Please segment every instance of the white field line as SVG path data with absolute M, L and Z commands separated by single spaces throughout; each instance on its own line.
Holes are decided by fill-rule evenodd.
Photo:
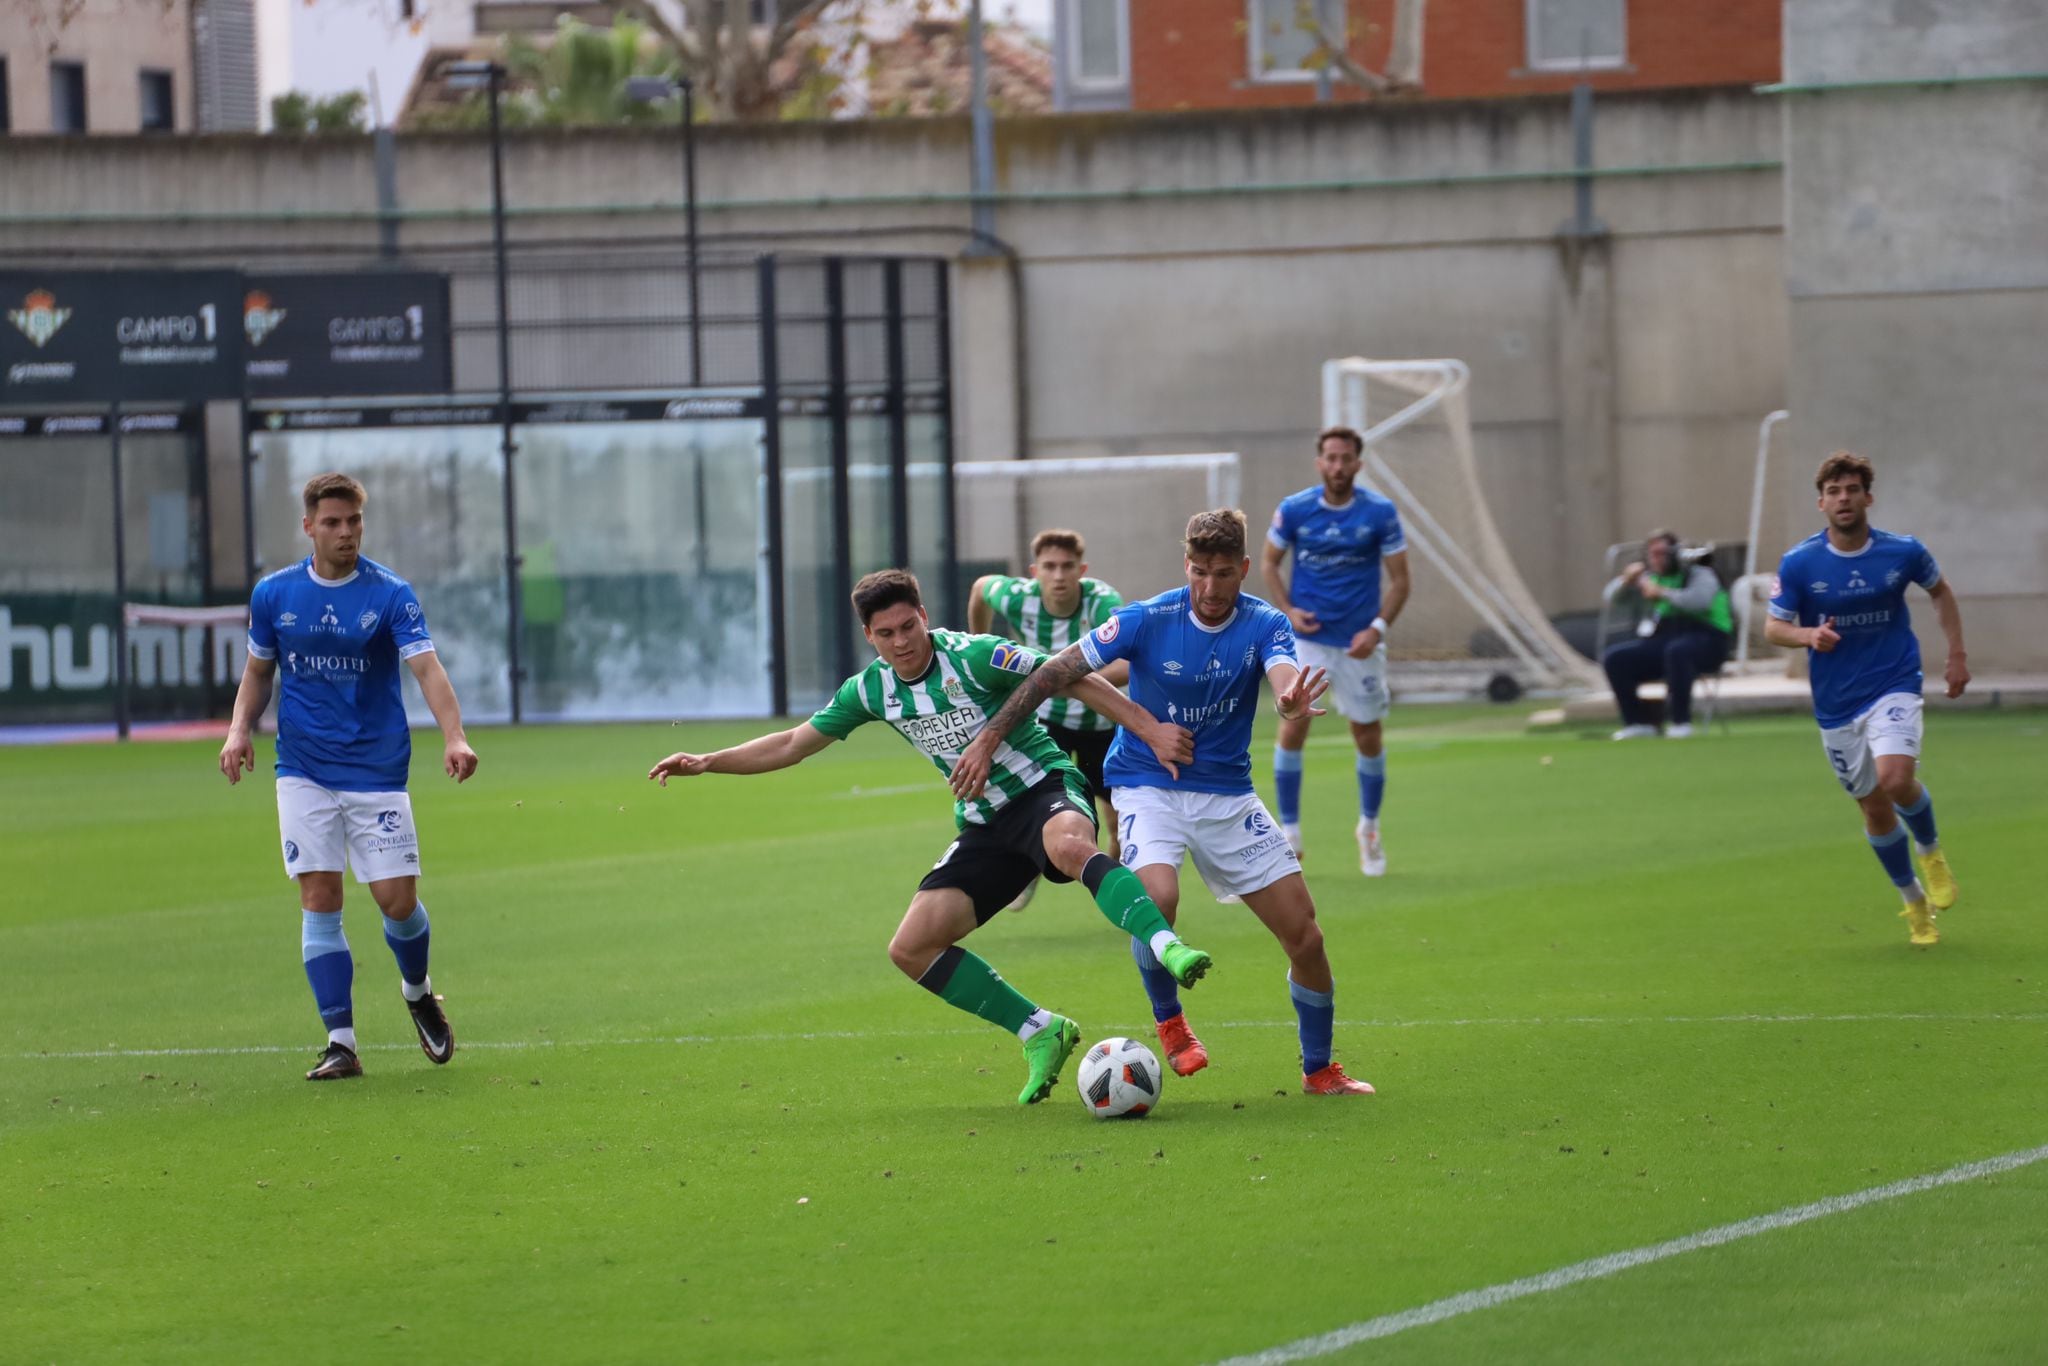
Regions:
M 2048 1023 L 2048 1013 L 1972 1014 L 1904 1013 L 1858 1014 L 1741 1014 L 1720 1016 L 1459 1018 L 1410 1020 L 1346 1020 L 1335 1022 L 1338 1029 L 1400 1029 L 1486 1027 L 1797 1024 L 1930 1022 L 1935 1023 Z M 923 1029 L 695 1034 L 575 1040 L 464 1040 L 461 1049 L 508 1051 L 621 1047 L 652 1047 L 846 1040 L 959 1037 L 986 1034 L 985 1030 L 964 1028 L 940 1030 Z M 20 1052 L 8 1056 L 15 1060 L 35 1060 L 262 1055 L 306 1052 L 316 1044 L 205 1046 Z M 1203 1022 L 1204 1031 L 1296 1028 L 1293 1020 Z M 413 1042 L 364 1043 L 358 1051 L 411 1051 Z
M 1952 1167 L 1945 1170 L 1787 1208 L 1666 1241 L 1590 1259 L 1528 1277 L 1467 1292 L 1254 1353 L 1227 1359 L 1218 1366 L 1275 1366 L 1327 1356 L 1365 1342 L 1590 1281 L 1609 1277 L 1638 1267 L 1930 1190 L 2022 1168 L 2048 1159 L 2048 1144 Z

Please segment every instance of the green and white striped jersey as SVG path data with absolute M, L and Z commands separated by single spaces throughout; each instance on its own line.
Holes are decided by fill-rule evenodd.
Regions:
M 892 726 L 946 775 L 1013 690 L 1048 656 L 996 636 L 932 630 L 933 661 L 922 677 L 907 682 L 879 657 L 841 685 L 829 703 L 810 718 L 811 726 L 842 741 L 861 725 L 880 720 Z M 1035 718 L 1026 718 L 997 748 L 982 798 L 954 804 L 957 826 L 982 825 L 1032 787 L 1057 773 L 1078 789 L 1079 773 Z
M 1125 603 L 1118 591 L 1098 579 L 1082 578 L 1080 603 L 1073 615 L 1059 618 L 1046 609 L 1041 585 L 1036 579 L 998 576 L 990 578 L 983 591 L 984 600 L 1014 627 L 1024 642 L 1049 656 L 1078 643 L 1082 637 L 1109 619 Z M 1036 715 L 1045 724 L 1081 731 L 1107 731 L 1115 729 L 1115 723 L 1072 699 L 1053 697 L 1042 704 Z

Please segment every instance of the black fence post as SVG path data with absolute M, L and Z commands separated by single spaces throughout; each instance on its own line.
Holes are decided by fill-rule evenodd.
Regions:
M 911 567 L 912 549 L 910 530 L 907 412 L 905 393 L 905 355 L 901 260 L 892 256 L 883 264 L 888 441 L 890 468 L 890 501 L 892 528 L 892 565 L 907 569 Z
M 825 260 L 825 298 L 827 314 L 828 414 L 831 469 L 831 509 L 834 543 L 834 602 L 829 606 L 835 626 L 836 663 L 839 676 L 849 676 L 856 670 L 853 621 L 848 603 L 854 584 L 852 541 L 850 449 L 847 380 L 843 258 L 835 256 Z
M 115 627 L 114 638 L 117 735 L 125 741 L 131 731 L 130 673 L 126 606 L 127 588 L 126 570 L 124 486 L 122 460 L 121 403 L 115 399 L 110 408 L 108 429 L 112 480 L 115 600 Z
M 771 704 L 774 715 L 787 715 L 789 696 L 784 579 L 784 533 L 780 414 L 776 259 L 766 254 L 756 260 L 760 381 L 763 395 L 763 470 L 768 590 Z
M 954 470 L 954 434 L 950 304 L 948 263 L 942 260 L 932 263 L 935 280 L 937 365 L 939 373 L 939 446 L 941 466 L 941 555 L 945 577 L 943 602 L 946 621 L 965 620 L 959 609 L 960 577 L 957 544 L 957 512 Z

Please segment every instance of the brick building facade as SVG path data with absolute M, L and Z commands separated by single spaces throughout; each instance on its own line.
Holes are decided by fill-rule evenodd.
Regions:
M 1418 95 L 1424 98 L 1487 98 L 1566 90 L 1583 77 L 1599 92 L 1769 82 L 1780 77 L 1780 0 L 1427 0 Z M 1349 56 L 1375 72 L 1386 69 L 1395 0 L 1056 0 L 1054 44 L 1059 108 L 1161 110 L 1280 105 L 1372 98 L 1340 75 L 1321 81 L 1315 69 L 1317 42 L 1298 20 L 1298 5 L 1320 3 L 1330 32 L 1350 31 Z

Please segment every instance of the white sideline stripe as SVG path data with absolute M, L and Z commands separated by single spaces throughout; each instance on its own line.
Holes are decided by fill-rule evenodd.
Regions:
M 1641 1266 L 1926 1191 L 2018 1169 L 2048 1160 L 2048 1144 L 1952 1167 L 1948 1169 L 1776 1211 L 1655 1244 L 1599 1257 L 1528 1277 L 1467 1292 L 1247 1355 L 1226 1359 L 1217 1366 L 1275 1366 L 1329 1355 L 1357 1344 L 1593 1280 L 1609 1277 Z
M 1957 1023 L 2048 1023 L 2048 1012 L 2000 1014 L 1946 1014 L 1924 1013 L 1733 1015 L 1720 1016 L 1463 1018 L 1428 1020 L 1337 1020 L 1337 1029 L 1406 1029 L 1438 1027 L 1579 1025 L 1873 1023 L 1920 1022 Z M 575 1040 L 495 1040 L 462 1042 L 459 1049 L 504 1051 L 795 1042 L 823 1040 L 869 1040 L 887 1038 L 936 1038 L 981 1035 L 980 1029 L 904 1030 L 774 1032 L 657 1036 Z M 317 1048 L 317 1043 L 286 1045 L 142 1048 L 23 1052 L 7 1055 L 14 1060 L 74 1060 L 78 1059 L 261 1055 L 305 1052 Z M 1295 1021 L 1275 1020 L 1206 1022 L 1204 1030 L 1297 1028 Z M 415 1042 L 365 1043 L 357 1051 L 411 1051 Z

